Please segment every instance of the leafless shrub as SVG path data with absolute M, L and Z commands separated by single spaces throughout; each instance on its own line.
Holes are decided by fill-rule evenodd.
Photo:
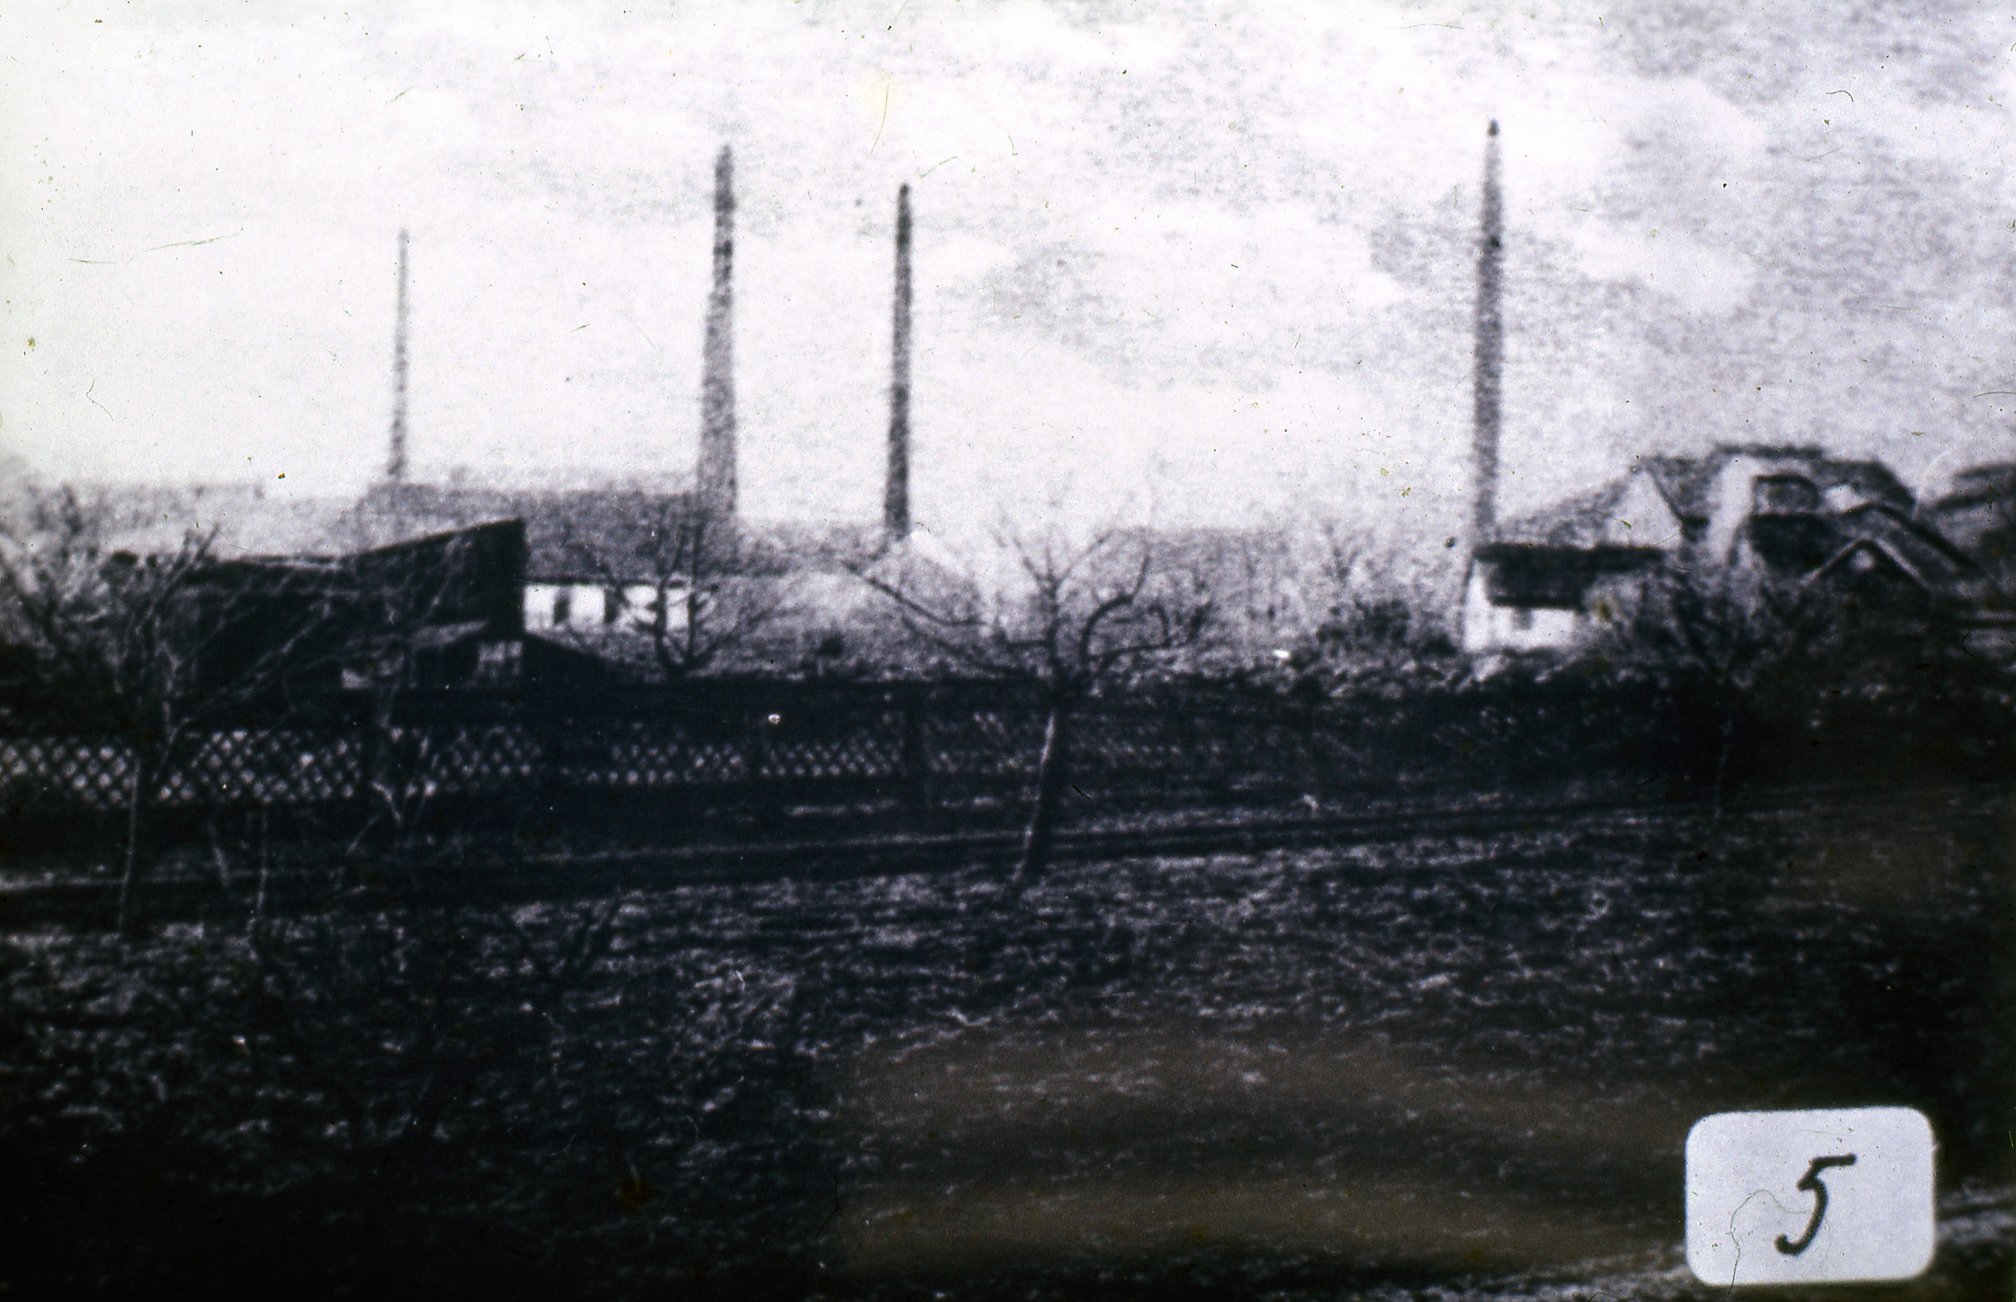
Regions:
M 333 614 L 333 590 L 312 569 L 253 571 L 225 566 L 215 557 L 214 534 L 187 528 L 169 545 L 144 556 L 113 549 L 118 520 L 106 499 L 18 482 L 0 522 L 0 640 L 24 651 L 47 698 L 64 702 L 87 716 L 72 722 L 103 727 L 125 744 L 119 923 L 123 931 L 132 919 L 133 892 L 145 862 L 148 826 L 166 776 L 190 735 L 254 703 L 283 699 Z

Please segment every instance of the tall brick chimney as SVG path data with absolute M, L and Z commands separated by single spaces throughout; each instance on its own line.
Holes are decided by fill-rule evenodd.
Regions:
M 909 495 L 909 426 L 911 322 L 911 219 L 908 183 L 899 188 L 897 211 L 891 378 L 884 525 L 888 541 L 895 544 L 909 535 L 911 527 Z
M 711 290 L 706 314 L 701 401 L 701 428 L 696 481 L 700 502 L 707 511 L 723 519 L 733 519 L 736 508 L 736 423 L 733 366 L 733 308 L 732 271 L 734 207 L 731 150 L 724 146 L 717 159 L 714 207 L 715 225 Z
M 407 381 L 408 371 L 407 348 L 408 324 L 408 231 L 402 227 L 398 237 L 397 282 L 395 306 L 395 327 L 393 365 L 393 402 L 389 435 L 389 449 L 385 472 L 386 478 L 392 484 L 404 483 L 408 467 L 407 444 Z
M 1502 200 L 1500 195 L 1498 125 L 1494 118 L 1488 127 L 1484 181 L 1481 207 L 1473 363 L 1473 471 L 1475 475 L 1471 545 L 1489 543 L 1496 528 L 1496 499 L 1501 421 L 1501 393 L 1503 354 L 1503 328 L 1501 315 L 1502 245 Z

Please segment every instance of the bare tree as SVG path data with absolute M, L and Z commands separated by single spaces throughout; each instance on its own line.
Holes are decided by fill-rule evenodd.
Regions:
M 1984 467 L 1974 472 L 1981 482 L 1968 496 L 1977 491 L 1986 499 L 1964 509 L 1960 518 L 1943 527 L 1955 541 L 1965 540 L 1965 549 L 1985 573 L 1990 589 L 1985 595 L 1991 609 L 2006 615 L 2016 606 L 2016 466 L 2005 465 L 2000 467 Z M 1966 518 L 1979 511 L 1980 515 L 1971 521 Z
M 1070 781 L 1078 714 L 1091 697 L 1172 662 L 1199 643 L 1212 618 L 1211 602 L 1194 579 L 1159 564 L 1154 537 L 1144 531 L 1108 529 L 1076 542 L 1054 529 L 1032 535 L 1004 530 L 998 538 L 1013 561 L 1014 578 L 1007 590 L 986 601 L 926 591 L 903 575 L 858 571 L 861 578 L 892 602 L 909 631 L 954 663 L 983 674 L 1034 684 L 1045 720 L 1036 786 L 1012 887 L 1018 892 L 1042 873 L 1050 860 L 1062 795 Z
M 1771 730 L 1805 726 L 1827 693 L 1845 690 L 1853 681 L 1885 673 L 1883 639 L 1855 627 L 1837 593 L 1820 584 L 1737 565 L 1661 571 L 1604 626 L 1607 630 L 1590 651 L 1594 665 L 1616 679 L 1646 681 L 1681 694 L 1683 717 L 1699 728 L 1709 751 L 1711 796 L 1718 813 L 1726 799 L 1739 755 Z
M 233 560 L 218 556 L 214 532 L 183 525 L 171 539 L 119 549 L 129 524 L 112 498 L 15 483 L 12 508 L 0 522 L 0 641 L 25 650 L 56 726 L 116 737 L 121 795 L 119 926 L 131 929 L 137 885 L 147 866 L 152 829 L 166 786 L 206 741 L 245 736 L 248 729 L 278 726 L 352 677 L 374 700 L 374 759 L 366 780 L 379 799 L 378 818 L 411 822 L 391 718 L 396 698 L 415 684 L 431 629 L 474 616 L 468 583 L 475 543 L 463 536 L 336 558 Z
M 1395 679 L 1415 672 L 1440 650 L 1454 650 L 1442 620 L 1433 565 L 1420 560 L 1418 551 L 1334 521 L 1324 522 L 1309 538 L 1306 564 L 1312 660 L 1328 674 L 1354 681 Z
M 565 539 L 566 549 L 600 580 L 617 604 L 614 634 L 601 630 L 570 632 L 568 640 L 621 662 L 632 661 L 639 634 L 652 671 L 661 681 L 674 682 L 708 671 L 746 651 L 790 611 L 783 577 L 757 573 L 750 550 L 730 519 L 721 518 L 687 495 L 648 497 L 636 503 L 620 499 L 611 509 L 627 513 L 605 537 L 591 537 L 571 528 Z
M 187 527 L 173 543 L 144 556 L 111 549 L 119 521 L 106 498 L 88 499 L 71 489 L 15 484 L 11 508 L 0 523 L 0 639 L 25 649 L 52 700 L 74 712 L 67 722 L 100 725 L 123 742 L 121 863 L 118 917 L 122 931 L 130 924 L 134 889 L 143 865 L 148 823 L 165 779 L 191 734 L 255 698 L 286 691 L 288 671 L 299 666 L 299 651 L 328 619 L 330 593 L 310 575 L 272 571 L 256 576 L 219 565 L 212 534 Z
M 1295 536 L 1277 528 L 1196 529 L 1157 542 L 1158 562 L 1163 568 L 1184 571 L 1208 597 L 1212 608 L 1212 627 L 1208 645 L 1197 648 L 1200 668 L 1227 680 L 1238 680 L 1275 661 L 1280 653 L 1307 639 L 1313 626 L 1308 609 L 1308 589 Z

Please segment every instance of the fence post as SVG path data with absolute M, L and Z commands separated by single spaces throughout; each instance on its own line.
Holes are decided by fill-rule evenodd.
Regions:
M 766 826 L 775 821 L 775 803 L 770 783 L 762 775 L 771 748 L 772 712 L 766 696 L 752 693 L 744 698 L 744 783 L 747 803 L 759 824 Z
M 543 807 L 538 811 L 541 815 L 556 814 L 562 808 L 566 782 L 566 767 L 571 754 L 574 729 L 585 731 L 592 725 L 585 719 L 569 719 L 554 700 L 542 696 L 526 701 L 522 707 L 529 716 L 530 730 L 534 736 L 537 765 L 532 784 L 536 799 Z
M 384 693 L 374 688 L 355 716 L 361 740 L 361 770 L 357 794 L 360 826 L 368 828 L 379 814 L 396 767 L 392 747 L 389 704 Z

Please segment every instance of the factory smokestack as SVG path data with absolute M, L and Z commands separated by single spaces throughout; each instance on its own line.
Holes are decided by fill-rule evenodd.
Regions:
M 731 151 L 724 146 L 717 159 L 714 207 L 715 227 L 711 291 L 706 315 L 701 406 L 701 428 L 696 485 L 702 507 L 721 518 L 733 518 L 736 508 L 736 425 L 733 366 L 732 320 L 733 312 L 732 271 L 734 206 Z
M 1501 392 L 1503 353 L 1503 329 L 1501 313 L 1502 245 L 1502 202 L 1500 194 L 1498 124 L 1495 119 L 1489 124 L 1481 210 L 1474 350 L 1474 460 L 1475 490 L 1472 526 L 1472 545 L 1488 543 L 1496 529 L 1496 498 L 1501 422 Z
M 911 527 L 909 495 L 909 426 L 911 322 L 911 218 L 908 183 L 899 188 L 897 211 L 891 378 L 884 525 L 889 542 L 896 543 L 909 535 Z
M 386 477 L 389 482 L 399 484 L 404 482 L 407 472 L 407 395 L 408 373 L 407 345 L 408 327 L 408 232 L 402 228 L 398 237 L 397 277 L 393 366 L 393 396 Z

